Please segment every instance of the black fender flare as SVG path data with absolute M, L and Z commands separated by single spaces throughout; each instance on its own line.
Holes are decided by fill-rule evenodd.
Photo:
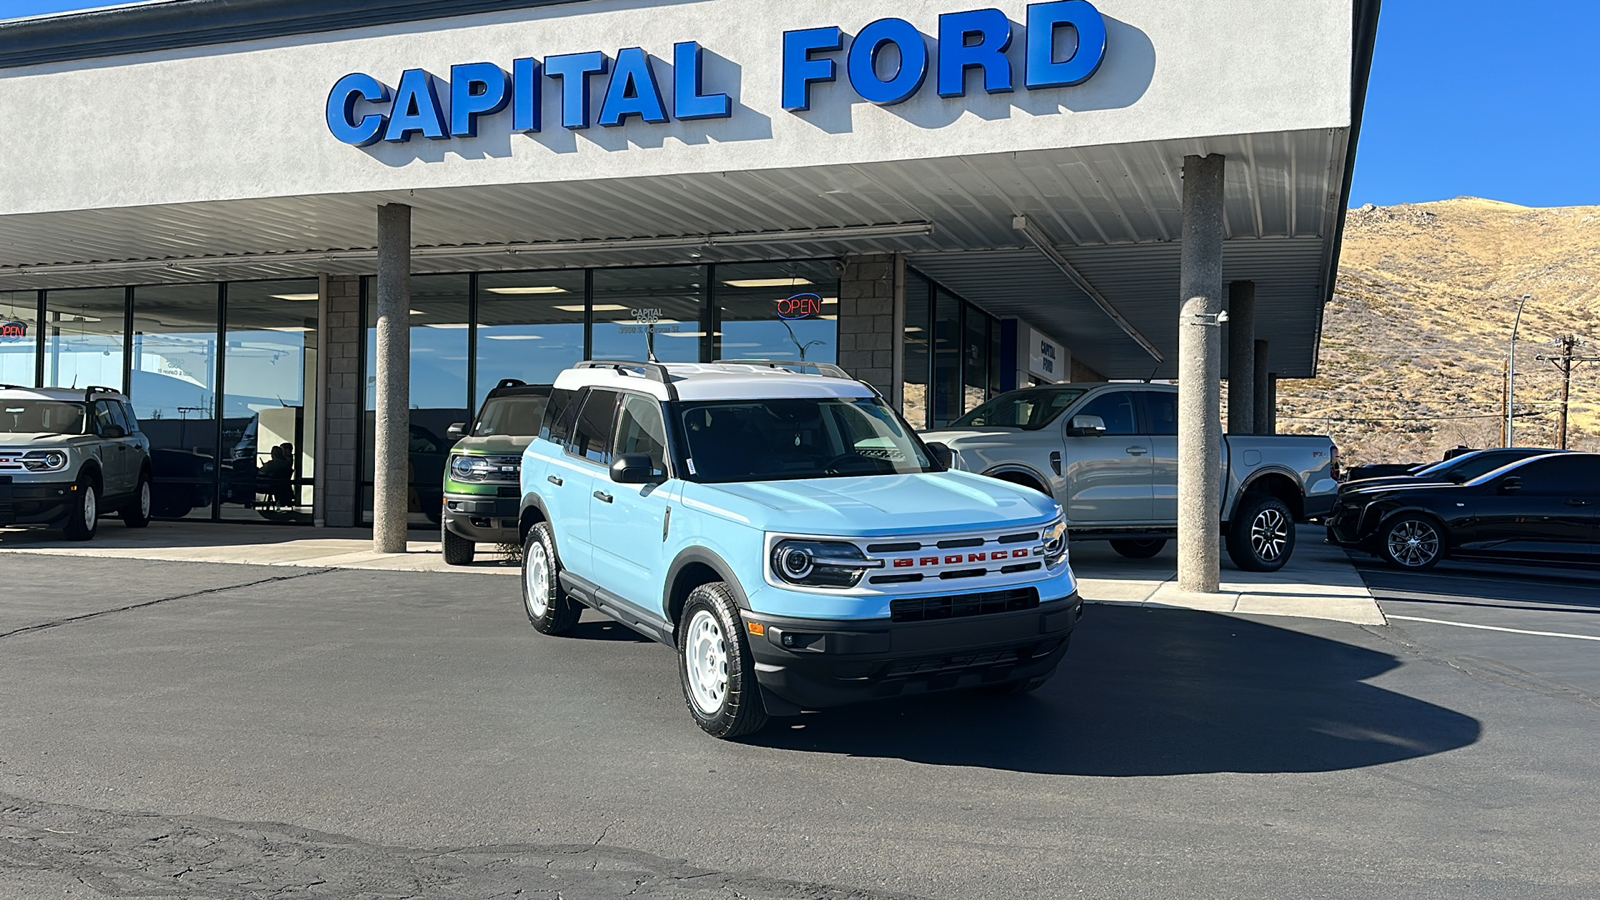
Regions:
M 1251 473 L 1240 485 L 1228 512 L 1227 520 L 1231 521 L 1238 510 L 1240 504 L 1259 483 L 1268 478 L 1282 477 L 1295 487 L 1299 497 L 1283 498 L 1290 506 L 1291 512 L 1296 514 L 1296 520 L 1301 521 L 1304 516 L 1304 506 L 1305 492 L 1296 472 L 1280 466 L 1272 466 L 1259 469 Z
M 695 564 L 705 565 L 721 576 L 721 580 L 728 585 L 738 607 L 746 612 L 751 609 L 748 598 L 741 584 L 733 574 L 734 568 L 713 551 L 703 547 L 693 546 L 684 549 L 675 557 L 668 570 L 664 583 L 661 609 L 673 618 L 673 596 L 674 587 L 684 569 Z

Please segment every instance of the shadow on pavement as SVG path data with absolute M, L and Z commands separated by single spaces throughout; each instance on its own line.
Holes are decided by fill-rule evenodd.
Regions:
M 1239 618 L 1196 612 L 1105 606 L 1091 608 L 1079 627 L 1063 665 L 1052 680 L 1031 696 L 998 698 L 969 693 L 934 695 L 835 709 L 775 722 L 751 742 L 785 749 L 1039 773 L 1102 776 L 1141 776 L 1228 772 L 1318 772 L 1358 768 L 1440 753 L 1474 744 L 1481 732 L 1477 719 L 1364 682 L 1401 664 L 1393 655 Z

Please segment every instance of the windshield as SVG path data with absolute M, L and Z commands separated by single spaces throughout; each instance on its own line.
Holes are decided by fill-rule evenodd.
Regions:
M 0 400 L 0 433 L 46 433 L 76 435 L 85 434 L 85 404 L 50 400 Z
M 1086 392 L 1082 389 L 1036 388 L 1005 393 L 985 403 L 950 424 L 948 428 L 979 427 L 1014 427 L 1026 430 L 1037 430 L 1047 426 Z
M 1413 472 L 1414 476 L 1432 476 L 1453 475 L 1457 480 L 1464 481 L 1474 479 L 1524 458 L 1539 454 L 1532 452 L 1526 454 L 1483 451 L 1478 451 L 1459 456 L 1450 460 L 1444 461 Z
M 761 481 L 930 472 L 936 470 L 921 444 L 891 411 L 873 398 L 805 398 L 683 403 L 679 414 L 686 440 L 690 474 L 701 483 Z
M 548 397 L 532 394 L 490 398 L 480 413 L 471 434 L 476 437 L 498 436 L 533 436 L 538 434 Z

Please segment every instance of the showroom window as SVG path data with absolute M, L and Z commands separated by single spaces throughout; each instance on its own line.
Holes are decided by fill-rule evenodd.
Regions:
M 719 323 L 714 359 L 766 359 L 835 363 L 838 357 L 837 336 L 839 281 L 829 261 L 803 261 L 778 263 L 725 264 L 714 266 L 712 287 Z
M 122 389 L 126 388 L 124 366 L 128 289 L 120 287 L 48 291 L 46 297 L 44 386 L 59 387 L 101 386 Z
M 915 273 L 907 272 L 905 293 L 905 322 L 902 343 L 904 376 L 903 381 L 903 416 L 914 429 L 926 429 L 930 426 L 929 416 L 928 393 L 931 357 L 930 353 L 933 283 Z
M 143 431 L 151 442 L 152 465 L 158 488 L 153 494 L 155 516 L 166 518 L 211 518 L 218 465 L 219 428 L 215 411 L 218 400 L 218 307 L 221 288 L 216 284 L 138 286 L 134 290 L 131 389 L 129 394 Z
M 31 386 L 36 384 L 38 351 L 38 331 L 37 324 L 39 293 L 34 291 L 0 291 L 0 384 Z
M 662 362 L 695 362 L 703 360 L 702 341 L 706 333 L 703 315 L 707 269 L 702 266 L 672 266 L 622 269 L 593 270 L 593 320 L 591 357 L 595 359 L 624 360 L 647 360 L 649 343 L 653 336 L 655 356 Z
M 905 320 L 901 346 L 904 369 L 902 411 L 909 424 L 918 429 L 942 427 L 1001 392 L 1003 340 L 1000 320 L 913 270 L 907 272 L 905 294 Z
M 481 274 L 477 279 L 475 409 L 502 379 L 513 378 L 532 384 L 549 384 L 560 372 L 585 358 L 586 273 L 574 271 Z

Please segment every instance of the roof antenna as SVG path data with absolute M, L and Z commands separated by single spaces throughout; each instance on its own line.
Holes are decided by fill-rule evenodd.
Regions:
M 1159 362 L 1152 370 L 1149 376 L 1145 379 L 1145 383 L 1152 383 L 1160 367 Z

